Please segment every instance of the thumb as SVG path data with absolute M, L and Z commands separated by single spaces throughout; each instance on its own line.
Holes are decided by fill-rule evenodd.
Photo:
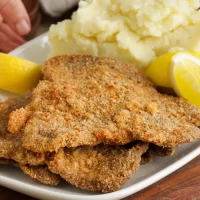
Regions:
M 24 35 L 30 32 L 31 27 L 29 18 L 25 8 L 21 0 L 0 0 L 0 14 L 5 22 L 16 32 L 20 35 Z

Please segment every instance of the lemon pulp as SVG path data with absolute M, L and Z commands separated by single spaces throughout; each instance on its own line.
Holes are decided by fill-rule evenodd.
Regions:
M 199 59 L 195 57 L 190 54 L 185 53 L 181 53 L 173 56 L 171 64 L 171 69 L 170 71 L 172 87 L 179 96 L 181 96 L 187 100 L 191 103 L 199 107 L 200 107 L 200 59 Z
M 188 51 L 178 51 L 180 52 L 176 52 L 168 53 L 164 54 L 159 57 L 149 65 L 146 71 L 146 74 L 149 79 L 157 86 L 167 87 L 172 88 L 170 74 L 170 70 L 172 58 L 175 55 L 179 53 L 186 53 L 194 56 L 198 58 L 200 58 L 200 52 Z
M 32 62 L 25 60 L 12 56 L 6 54 L 0 53 L 0 89 L 15 93 L 22 94 L 36 85 L 41 77 L 41 66 Z

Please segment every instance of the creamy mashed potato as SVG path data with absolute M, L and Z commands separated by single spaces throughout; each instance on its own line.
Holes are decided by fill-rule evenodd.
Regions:
M 115 57 L 127 62 L 136 64 L 142 68 L 146 67 L 151 61 L 160 55 L 172 49 L 182 49 L 200 51 L 200 14 L 197 10 L 200 5 L 199 0 L 88 0 L 84 1 L 80 1 L 78 10 L 73 15 L 71 20 L 67 20 L 51 26 L 49 33 L 51 48 L 51 56 L 66 54 L 88 54 L 96 56 L 104 56 Z

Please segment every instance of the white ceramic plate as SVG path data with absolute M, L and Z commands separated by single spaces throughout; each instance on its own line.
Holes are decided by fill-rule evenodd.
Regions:
M 32 180 L 27 176 L 23 174 L 20 170 L 9 166 L 0 166 L 0 185 L 4 186 L 22 193 L 41 199 L 45 199 L 52 200 L 54 199 L 61 200 L 111 200 L 120 199 L 130 195 L 138 191 L 143 189 L 161 179 L 184 165 L 200 154 L 200 141 L 198 141 L 193 143 L 181 145 L 173 156 L 162 158 L 156 157 L 153 163 L 151 163 L 141 166 L 140 170 L 136 173 L 133 176 L 121 189 L 113 193 L 103 194 L 86 192 L 76 188 L 65 182 L 62 183 L 55 187 L 44 185 Z M 48 56 L 49 52 L 48 38 L 46 34 L 45 34 L 37 38 L 22 46 L 11 53 L 13 55 L 27 59 L 38 63 L 42 63 Z M 0 91 L 0 98 L 6 98 L 9 94 L 4 93 Z

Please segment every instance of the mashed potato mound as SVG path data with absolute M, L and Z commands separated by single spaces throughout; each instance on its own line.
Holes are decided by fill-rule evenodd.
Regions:
M 115 57 L 129 63 L 136 63 L 139 67 L 144 68 L 154 59 L 160 55 L 173 49 L 182 49 L 200 51 L 200 14 L 197 10 L 200 6 L 199 0 L 114 0 L 87 0 L 85 1 L 80 1 L 78 10 L 73 15 L 71 20 L 67 20 L 51 26 L 49 33 L 51 48 L 51 56 L 66 54 L 88 54 L 96 56 L 104 56 Z

